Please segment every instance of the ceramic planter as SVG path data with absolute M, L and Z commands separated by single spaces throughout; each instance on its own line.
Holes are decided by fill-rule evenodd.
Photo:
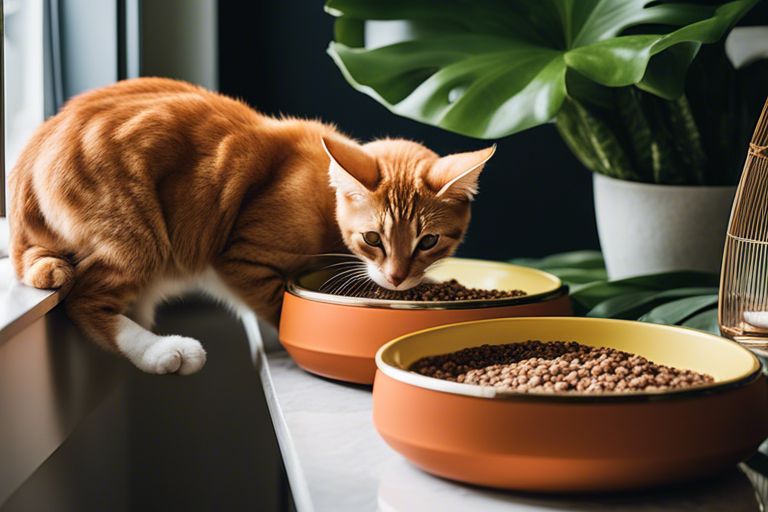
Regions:
M 618 180 L 595 173 L 593 181 L 595 209 L 600 242 L 609 277 L 617 279 L 639 275 L 680 270 L 692 270 L 719 272 L 721 263 L 727 226 L 735 190 L 735 186 L 683 186 L 650 184 Z

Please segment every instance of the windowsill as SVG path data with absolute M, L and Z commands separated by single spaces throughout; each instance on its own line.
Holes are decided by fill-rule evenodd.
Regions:
M 60 302 L 64 294 L 57 290 L 41 290 L 26 286 L 19 282 L 14 273 L 8 254 L 8 235 L 7 222 L 6 218 L 0 218 L 0 345 L 29 325 L 46 314 Z
M 14 274 L 9 257 L 1 257 L 0 262 L 0 346 L 36 320 L 42 317 L 57 305 L 63 297 L 63 293 L 58 290 L 41 290 L 26 286 L 19 282 Z
M 9 248 L 9 230 L 7 218 L 0 216 L 0 258 L 7 257 L 9 254 L 8 246 Z

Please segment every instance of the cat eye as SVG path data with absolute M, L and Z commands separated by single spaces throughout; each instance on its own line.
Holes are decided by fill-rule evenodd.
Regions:
M 362 234 L 364 241 L 369 245 L 375 247 L 381 247 L 381 239 L 380 234 L 374 231 L 370 231 Z
M 422 237 L 418 243 L 418 249 L 424 251 L 428 250 L 432 248 L 438 243 L 439 235 L 431 234 L 427 234 Z

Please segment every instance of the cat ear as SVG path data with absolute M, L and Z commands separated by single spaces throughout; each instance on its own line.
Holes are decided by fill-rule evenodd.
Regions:
M 454 154 L 440 158 L 429 171 L 426 178 L 428 185 L 435 191 L 437 196 L 465 200 L 471 200 L 477 192 L 479 175 L 485 164 L 494 154 L 496 150 L 496 144 L 492 146 L 478 151 Z
M 331 185 L 338 190 L 346 194 L 360 194 L 375 190 L 380 178 L 377 164 L 374 158 L 357 145 L 340 140 L 323 137 L 321 140 L 323 147 L 330 159 L 329 173 Z

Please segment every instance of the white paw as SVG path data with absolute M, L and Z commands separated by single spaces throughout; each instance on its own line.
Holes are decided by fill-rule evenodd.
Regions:
M 173 335 L 160 337 L 146 349 L 143 355 L 140 367 L 146 372 L 159 374 L 176 373 L 187 375 L 197 372 L 202 368 L 206 360 L 206 353 L 199 341 L 186 337 Z
M 184 375 L 195 373 L 202 368 L 206 360 L 206 353 L 199 341 L 191 338 L 175 335 L 167 336 L 157 336 L 123 315 L 119 315 L 117 319 L 117 331 L 115 341 L 118 349 L 132 362 L 140 369 L 146 372 L 156 374 L 178 373 Z

